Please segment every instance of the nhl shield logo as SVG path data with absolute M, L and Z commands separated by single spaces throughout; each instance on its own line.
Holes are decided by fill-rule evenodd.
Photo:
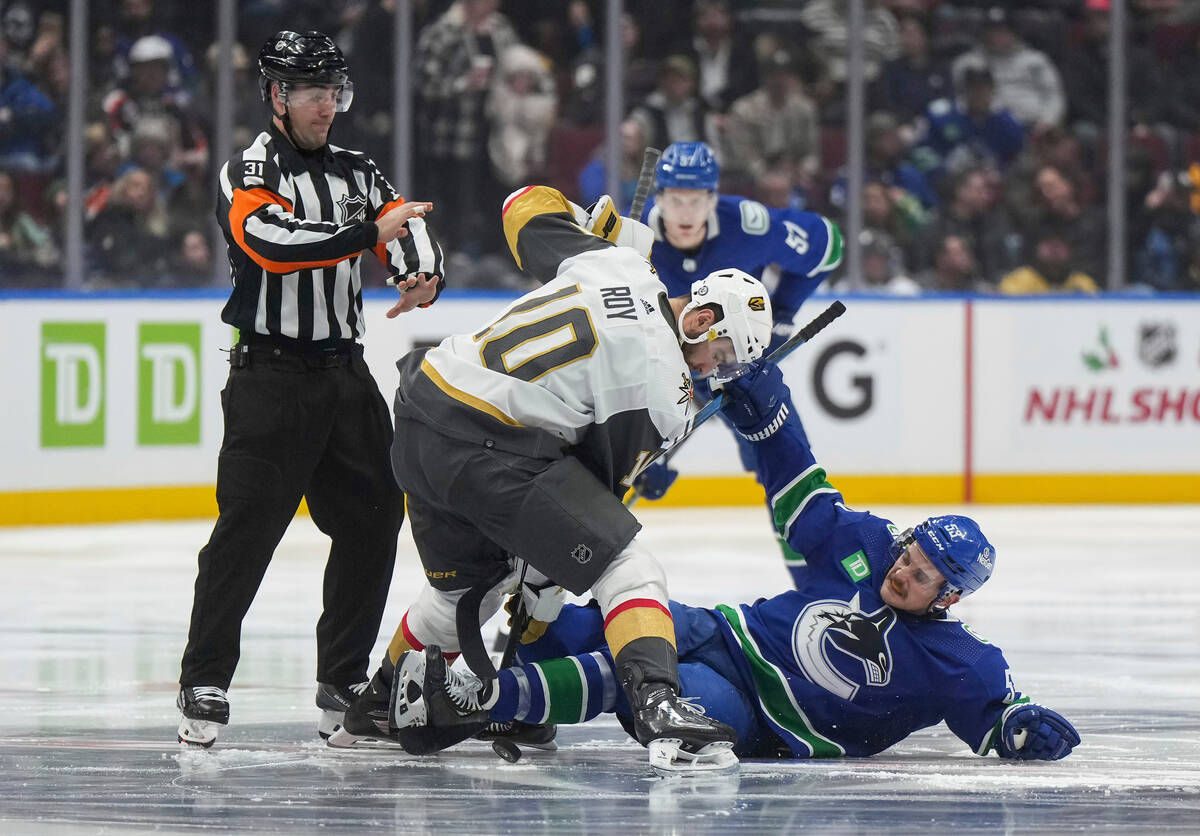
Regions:
M 1173 322 L 1154 322 L 1152 323 L 1142 323 L 1139 330 L 1139 343 L 1138 352 L 1139 358 L 1143 363 L 1152 368 L 1162 367 L 1175 361 L 1178 352 L 1177 339 L 1177 330 Z
M 592 559 L 593 553 L 591 549 L 586 545 L 581 543 L 572 549 L 571 556 L 575 561 L 581 565 L 585 565 Z
M 340 198 L 338 202 L 338 206 L 341 212 L 341 223 L 346 224 L 363 221 L 365 216 L 366 198 L 360 195 L 353 195 L 347 194 Z

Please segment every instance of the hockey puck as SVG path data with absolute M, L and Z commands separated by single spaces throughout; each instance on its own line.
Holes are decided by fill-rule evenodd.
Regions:
M 519 747 L 510 741 L 504 740 L 495 740 L 492 745 L 493 750 L 499 757 L 508 762 L 515 764 L 520 760 L 522 753 Z

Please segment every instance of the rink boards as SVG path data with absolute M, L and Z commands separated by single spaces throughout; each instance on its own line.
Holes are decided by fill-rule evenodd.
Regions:
M 1200 300 L 1187 298 L 1041 299 L 972 298 L 898 299 L 844 296 L 848 313 L 782 364 L 814 449 L 849 502 L 1200 502 Z M 233 342 L 232 330 L 219 321 L 224 293 L 113 296 L 0 295 L 0 328 L 6 349 L 0 377 L 6 401 L 0 444 L 0 525 L 210 516 L 216 512 L 212 489 L 221 434 L 220 392 L 227 373 L 224 350 Z M 409 349 L 485 323 L 514 297 L 509 294 L 448 293 L 434 306 L 390 321 L 383 316 L 395 296 L 367 294 L 366 358 L 389 402 L 395 381 L 394 360 Z M 697 431 L 673 460 L 683 474 L 661 505 L 734 505 L 759 503 L 762 493 L 742 469 L 729 430 L 715 420 Z M 825 308 L 829 298 L 813 298 L 796 318 L 803 323 Z

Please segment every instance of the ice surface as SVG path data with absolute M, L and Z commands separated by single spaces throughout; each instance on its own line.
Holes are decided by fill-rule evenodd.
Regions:
M 1200 831 L 1200 508 L 1184 507 L 983 507 L 873 509 L 905 525 L 936 511 L 972 513 L 998 548 L 997 574 L 983 592 L 955 607 L 960 617 L 1004 649 L 1020 689 L 1075 721 L 1084 741 L 1072 756 L 1058 763 L 1017 763 L 976 756 L 943 727 L 923 731 L 875 758 L 817 762 L 744 762 L 738 776 L 684 781 L 652 778 L 643 751 L 611 719 L 560 729 L 558 753 L 529 752 L 512 766 L 473 741 L 436 757 L 418 760 L 393 751 L 333 751 L 315 738 L 314 641 L 326 541 L 305 518 L 292 524 L 244 626 L 242 659 L 231 691 L 232 723 L 210 752 L 179 750 L 173 699 L 190 608 L 196 553 L 208 537 L 209 522 L 0 530 L 0 566 L 6 586 L 0 631 L 0 833 L 403 832 L 487 833 L 650 832 L 907 832 Z M 738 603 L 787 588 L 763 509 L 670 511 L 643 504 L 644 539 L 666 566 L 673 596 L 690 604 Z M 376 658 L 423 579 L 406 529 Z

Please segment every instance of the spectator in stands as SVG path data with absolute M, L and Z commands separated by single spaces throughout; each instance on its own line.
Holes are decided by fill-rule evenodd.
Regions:
M 845 0 L 809 0 L 800 12 L 800 21 L 815 35 L 818 46 L 825 58 L 831 79 L 840 87 L 844 86 L 847 66 L 847 5 Z M 862 34 L 865 49 L 864 71 L 867 82 L 873 82 L 880 74 L 882 67 L 900 54 L 900 27 L 896 18 L 881 0 L 866 0 L 865 19 Z
M 0 169 L 0 286 L 15 287 L 49 284 L 58 263 L 59 254 L 48 229 L 37 223 L 35 219 L 18 205 L 15 179 L 10 172 Z
M 664 59 L 660 68 L 657 87 L 634 108 L 630 115 L 641 123 L 649 145 L 663 149 L 675 142 L 709 141 L 708 109 L 697 95 L 697 72 L 694 62 L 684 55 L 672 55 Z
M 1128 276 L 1128 282 L 1156 290 L 1171 291 L 1185 288 L 1191 277 L 1187 274 L 1197 226 L 1197 215 L 1193 210 L 1193 200 L 1200 201 L 1200 163 L 1193 163 L 1187 172 L 1166 171 L 1158 175 L 1152 187 L 1141 194 L 1131 194 L 1129 218 L 1127 224 L 1132 269 Z
M 867 181 L 863 187 L 863 228 L 885 233 L 903 252 L 906 265 L 920 264 L 919 249 L 923 242 L 923 229 L 931 221 L 931 217 L 914 197 L 902 189 L 887 186 L 879 181 Z
M 214 281 L 215 269 L 210 239 L 201 229 L 188 229 L 179 237 L 175 251 L 171 255 L 164 285 L 175 287 L 195 287 L 212 285 Z
M 1108 76 L 1111 63 L 1110 36 L 1111 0 L 1086 0 L 1079 42 L 1072 46 L 1069 60 L 1062 64 L 1062 74 L 1068 105 L 1067 122 L 1076 135 L 1092 147 L 1107 130 L 1108 114 Z M 1126 53 L 1127 116 L 1130 124 L 1147 131 L 1150 125 L 1165 120 L 1163 84 L 1150 52 L 1131 38 Z
M 960 56 L 952 65 L 956 89 L 962 89 L 967 67 L 986 67 L 995 79 L 995 92 L 998 103 L 1009 110 L 1023 125 L 1039 127 L 1062 124 L 1066 111 L 1066 99 L 1059 71 L 1045 54 L 1030 47 L 1022 41 L 1012 27 L 1008 10 L 1002 6 L 994 6 L 986 12 L 983 45 Z
M 182 149 L 207 153 L 207 139 L 198 121 L 192 113 L 190 97 L 172 85 L 174 53 L 169 42 L 157 34 L 138 39 L 128 53 L 128 75 L 123 87 L 114 90 L 105 98 L 103 106 L 113 132 L 124 153 L 128 157 L 134 127 L 143 115 L 154 114 L 165 115 L 175 122 L 175 133 Z
M 416 46 L 414 90 L 415 94 L 416 182 L 413 192 L 428 195 L 438 208 L 439 216 L 451 220 L 438 229 L 443 246 L 476 257 L 496 248 L 501 239 L 497 207 L 480 200 L 480 194 L 493 195 L 499 190 L 491 176 L 485 108 L 488 92 L 495 78 L 497 57 L 519 41 L 509 20 L 497 12 L 498 0 L 455 0 L 446 12 L 420 32 Z
M 864 229 L 859 236 L 862 255 L 861 280 L 856 282 L 847 274 L 846 280 L 836 286 L 838 290 L 902 296 L 913 296 L 921 294 L 921 286 L 908 275 L 902 251 L 886 232 Z
M 557 99 L 554 82 L 547 60 L 542 54 L 522 44 L 514 44 L 500 54 L 497 77 L 489 92 L 486 111 L 490 126 L 488 149 L 495 177 L 501 185 L 503 194 L 497 196 L 498 201 L 518 186 L 544 180 L 547 155 L 547 142 L 556 111 Z
M 248 147 L 261 128 L 261 114 L 262 102 L 258 92 L 256 76 L 257 68 L 252 66 L 246 49 L 241 43 L 233 42 L 232 48 L 233 92 L 233 119 L 234 131 L 230 147 L 241 148 Z M 211 44 L 205 54 L 205 70 L 204 87 L 194 112 L 214 118 L 217 111 L 216 100 L 216 90 L 219 56 L 219 44 Z M 355 114 L 361 103 L 359 91 L 356 86 L 354 104 L 350 113 Z M 346 143 L 350 147 L 359 148 L 358 144 Z M 343 140 L 339 137 L 338 145 L 343 145 Z M 364 85 L 371 88 L 377 85 Z
M 1039 168 L 1034 177 L 1031 203 L 1022 210 L 1019 220 L 1027 237 L 1036 235 L 1040 230 L 1051 229 L 1070 244 L 1074 263 L 1086 274 L 1093 277 L 1106 275 L 1107 245 L 1107 228 L 1106 219 L 1102 211 L 1093 206 L 1085 205 L 1079 196 L 1075 182 L 1052 164 Z
M 565 118 L 578 127 L 602 126 L 604 115 L 605 68 L 603 43 L 596 42 L 582 51 L 571 67 L 564 114 Z M 621 15 L 620 32 L 625 59 L 624 68 L 624 94 L 626 102 L 641 102 L 654 90 L 659 69 L 659 63 L 644 46 L 641 27 L 632 14 L 626 12 Z
M 866 124 L 866 179 L 878 181 L 890 188 L 898 188 L 909 194 L 927 209 L 933 208 L 937 202 L 936 196 L 925 175 L 917 168 L 905 160 L 907 149 L 896 117 L 886 111 L 871 113 Z M 836 207 L 844 207 L 846 202 L 846 181 L 844 172 L 839 174 L 832 187 L 830 201 Z
M 139 169 L 133 169 L 120 176 L 115 183 L 109 201 L 87 228 L 87 237 L 93 261 L 91 271 L 98 284 L 104 286 L 151 286 L 160 283 L 165 266 L 168 249 L 166 234 L 167 220 L 165 211 L 158 202 L 151 176 Z
M 974 261 L 983 279 L 990 282 L 996 282 L 1021 261 L 1022 243 L 1018 228 L 1002 205 L 998 205 L 993 184 L 985 170 L 974 168 L 961 171 L 950 179 L 949 200 L 941 209 L 926 233 L 926 252 L 933 252 L 933 246 L 949 236 L 957 236 L 967 242 Z
M 159 201 L 165 204 L 171 201 L 172 196 L 185 180 L 185 175 L 175 163 L 176 138 L 172 135 L 173 123 L 165 117 L 148 115 L 140 118 L 135 127 L 131 139 L 129 161 L 119 170 L 118 174 L 137 168 L 146 172 L 151 178 Z
M 160 24 L 162 17 L 156 13 L 153 0 L 120 0 L 116 34 L 116 52 L 118 64 L 118 76 L 124 75 L 125 68 L 119 65 L 123 60 L 127 65 L 133 63 L 130 54 L 137 41 L 148 36 L 159 37 L 169 45 L 172 74 L 171 87 L 191 91 L 196 83 L 196 69 L 191 52 L 182 40 L 174 33 L 164 30 Z
M 948 63 L 931 53 L 926 25 L 922 19 L 914 15 L 905 15 L 899 19 L 899 38 L 900 54 L 886 63 L 869 90 L 869 106 L 871 110 L 886 110 L 892 112 L 902 124 L 910 125 L 925 113 L 928 105 L 935 100 L 953 97 L 950 67 Z
M 997 289 L 1002 293 L 1010 295 L 1023 295 L 1049 293 L 1078 293 L 1097 294 L 1099 289 L 1094 279 L 1082 270 L 1069 241 L 1058 231 L 1048 228 L 1040 229 L 1033 237 L 1028 262 L 1002 278 Z
M 642 124 L 635 119 L 627 118 L 620 124 L 621 157 L 621 187 L 619 195 L 612 195 L 624 213 L 631 205 L 646 145 Z M 589 206 L 608 192 L 606 162 L 606 147 L 602 145 L 580 173 L 579 182 L 580 195 L 584 206 Z
M 967 168 L 983 167 L 1003 171 L 1017 158 L 1024 144 L 1025 131 L 1012 113 L 995 102 L 993 78 L 987 67 L 969 66 L 963 73 L 961 95 L 957 98 L 943 98 L 930 103 L 925 115 L 925 128 L 913 153 L 914 159 L 935 185 L 947 174 Z
M 6 4 L 0 17 L 0 41 L 6 51 L 6 61 L 19 71 L 28 71 L 28 55 L 36 35 L 37 18 L 30 4 L 24 0 L 13 0 Z
M 789 188 L 810 189 L 820 164 L 819 122 L 814 104 L 805 93 L 791 53 L 778 49 L 769 56 L 762 70 L 763 87 L 736 100 L 731 108 L 725 124 L 725 142 L 724 187 L 730 192 L 755 194 L 763 188 L 762 178 L 770 172 L 783 173 L 789 181 Z
M 35 173 L 47 172 L 54 165 L 50 147 L 55 127 L 60 117 L 50 98 L 13 65 L 9 65 L 7 40 L 0 39 L 0 165 L 12 171 Z
M 729 3 L 725 0 L 700 0 L 695 5 L 692 28 L 693 38 L 686 53 L 698 68 L 698 92 L 707 109 L 714 113 L 724 113 L 735 100 L 758 88 L 757 68 L 752 45 L 747 40 L 735 37 Z
M 925 290 L 943 292 L 983 292 L 991 290 L 993 286 L 983 280 L 981 276 L 969 242 L 962 236 L 950 234 L 943 236 L 936 241 L 932 259 L 932 267 L 919 276 L 918 282 Z

